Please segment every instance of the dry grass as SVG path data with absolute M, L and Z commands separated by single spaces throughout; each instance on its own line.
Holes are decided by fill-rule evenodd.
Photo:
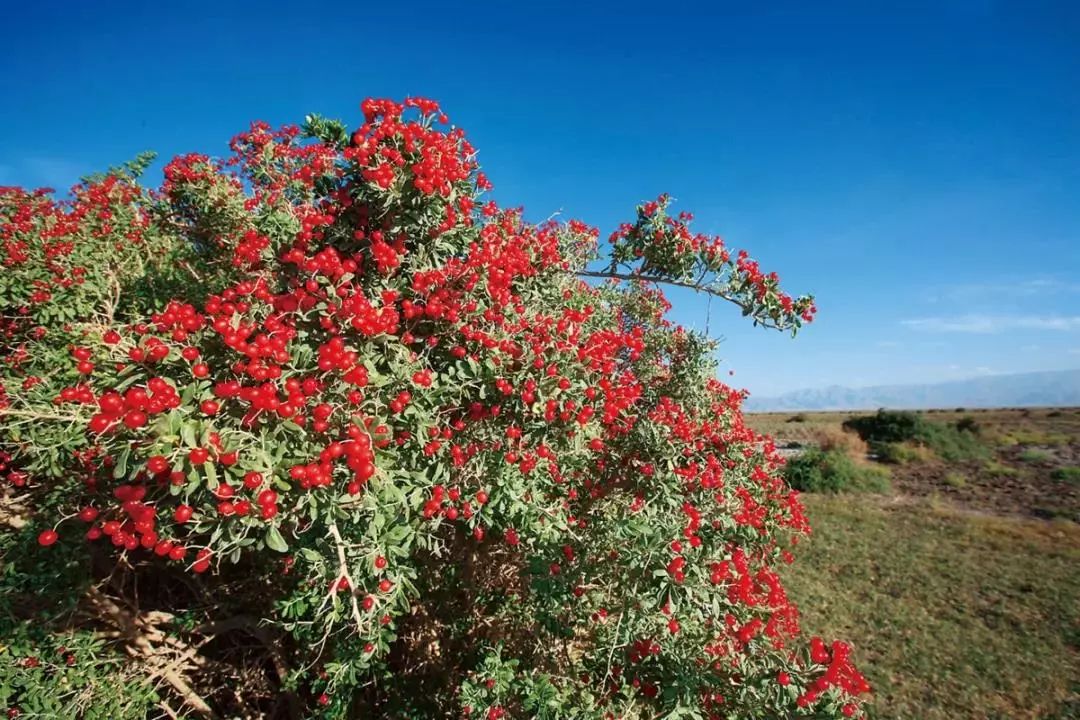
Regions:
M 867 443 L 854 433 L 846 431 L 838 427 L 830 425 L 821 425 L 813 428 L 811 441 L 825 451 L 836 450 L 844 453 L 857 462 L 866 462 L 869 451 Z

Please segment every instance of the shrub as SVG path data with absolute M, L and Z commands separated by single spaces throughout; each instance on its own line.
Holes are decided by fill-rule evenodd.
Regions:
M 789 417 L 786 422 L 791 423 L 803 423 L 807 421 L 807 417 L 804 413 L 799 413 Z
M 812 297 L 791 298 L 749 257 L 689 228 L 687 214 L 671 215 L 667 196 L 644 204 L 601 251 L 597 231 L 580 222 L 533 224 L 481 197 L 489 186 L 464 135 L 428 100 L 367 101 L 358 129 L 311 115 L 302 129 L 255 124 L 233 139 L 227 161 L 189 153 L 167 163 L 159 190 L 138 184 L 144 161 L 86 180 L 64 201 L 44 191 L 0 190 L 1 261 L 0 470 L 17 505 L 9 534 L 22 550 L 6 555 L 0 581 L 0 644 L 4 645 L 4 703 L 33 708 L 82 684 L 57 667 L 59 637 L 73 630 L 106 642 L 101 651 L 76 652 L 74 664 L 144 708 L 107 711 L 112 717 L 190 714 L 233 717 L 578 718 L 857 716 L 865 684 L 846 645 L 799 638 L 796 612 L 771 567 L 788 553 L 781 541 L 809 529 L 795 493 L 783 482 L 782 459 L 742 422 L 742 394 L 717 381 L 713 341 L 669 323 L 659 283 L 688 285 L 736 303 L 755 324 L 794 332 L 815 313 Z M 42 671 L 14 676 L 32 657 L 50 658 Z M 125 690 L 134 673 L 146 696 Z
M 991 476 L 1000 477 L 1016 476 L 1021 472 L 1017 469 L 994 460 L 987 460 L 984 465 L 984 471 Z
M 928 462 L 934 458 L 932 451 L 926 446 L 909 443 L 873 443 L 870 448 L 878 460 L 885 463 L 901 465 L 906 465 L 911 463 Z
M 1052 455 L 1048 451 L 1036 448 L 1027 448 L 1020 453 L 1019 458 L 1022 462 L 1035 464 L 1048 462 L 1052 459 Z
M 978 422 L 972 416 L 966 416 L 956 421 L 955 425 L 957 430 L 963 432 L 967 432 L 976 434 L 980 432 L 980 427 Z
M 886 444 L 911 443 L 920 443 L 930 448 L 940 458 L 949 462 L 983 459 L 989 456 L 990 451 L 969 427 L 962 428 L 929 421 L 916 413 L 879 410 L 875 415 L 852 418 L 844 423 L 844 427 L 857 433 L 882 455 L 893 455 L 898 461 L 903 462 L 914 458 L 901 459 L 904 451 L 895 448 L 886 448 Z
M 948 472 L 944 478 L 944 483 L 950 487 L 959 489 L 965 487 L 967 484 L 967 478 L 962 474 L 958 472 Z
M 919 439 L 921 433 L 926 423 L 918 414 L 911 412 L 898 412 L 881 409 L 875 415 L 854 417 L 849 419 L 843 423 L 843 427 L 856 433 L 864 440 L 870 442 L 902 442 Z
M 947 462 L 957 462 L 986 459 L 991 455 L 990 450 L 977 435 L 971 432 L 959 430 L 955 427 L 936 423 L 925 423 L 920 429 L 919 440 L 931 449 L 935 455 Z
M 887 492 L 889 488 L 889 473 L 882 468 L 871 466 L 861 466 L 854 462 L 848 454 L 838 449 L 825 450 L 811 449 L 789 460 L 785 470 L 785 476 L 790 486 L 799 491 L 832 493 L 848 491 L 859 491 L 880 493 Z
M 1060 481 L 1067 482 L 1080 483 L 1080 467 L 1063 467 L 1055 469 L 1051 475 L 1053 479 Z

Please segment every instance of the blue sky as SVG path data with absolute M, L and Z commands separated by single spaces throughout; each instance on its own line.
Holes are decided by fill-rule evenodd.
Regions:
M 609 230 L 632 215 L 636 203 L 668 191 L 698 217 L 698 227 L 749 250 L 795 292 L 812 291 L 819 297 L 820 319 L 795 340 L 747 327 L 735 309 L 712 303 L 709 330 L 725 338 L 721 354 L 736 383 L 761 396 L 806 387 L 937 381 L 991 373 L 1080 368 L 1080 4 L 1036 2 L 774 3 L 700 3 L 378 3 L 297 4 L 266 1 L 258 3 L 21 3 L 7 9 L 0 60 L 0 184 L 68 186 L 81 175 L 151 149 L 166 157 L 186 150 L 224 154 L 229 138 L 253 119 L 295 123 L 312 110 L 356 124 L 362 97 L 420 95 L 437 98 L 475 143 L 501 203 L 524 206 L 535 220 L 557 211 Z M 673 294 L 677 321 L 704 328 L 706 303 L 690 294 Z

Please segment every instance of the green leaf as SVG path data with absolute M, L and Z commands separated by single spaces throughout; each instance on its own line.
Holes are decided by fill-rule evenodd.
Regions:
M 285 553 L 288 549 L 288 545 L 284 538 L 276 526 L 272 526 L 268 528 L 265 538 L 265 542 L 267 547 L 278 552 Z

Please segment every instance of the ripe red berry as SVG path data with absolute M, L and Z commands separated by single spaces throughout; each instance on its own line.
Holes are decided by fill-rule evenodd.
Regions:
M 387 561 L 385 557 L 381 556 L 377 556 L 374 561 L 374 567 L 380 570 L 383 569 L 387 566 Z
M 204 363 L 199 363 L 192 366 L 192 371 L 193 375 L 197 378 L 206 378 L 209 374 L 209 367 Z
M 123 421 L 126 426 L 131 429 L 136 429 L 145 426 L 148 420 L 147 415 L 143 412 L 134 410 L 127 413 L 124 417 Z
M 161 455 L 156 455 L 151 457 L 147 461 L 147 467 L 148 471 L 154 474 L 158 474 L 164 472 L 170 468 L 167 459 Z
M 46 530 L 40 533 L 38 537 L 38 541 L 39 545 L 46 547 L 50 546 L 57 542 L 59 537 L 57 531 L 49 529 L 51 530 Z
M 207 415 L 216 415 L 220 407 L 216 401 L 210 400 L 205 400 L 200 405 L 200 410 Z
M 188 456 L 191 463 L 195 465 L 200 465 L 206 462 L 209 456 L 209 452 L 204 448 L 194 448 L 189 451 Z
M 178 523 L 185 523 L 190 520 L 193 514 L 193 508 L 187 505 L 180 505 L 175 510 L 173 514 L 174 520 Z

